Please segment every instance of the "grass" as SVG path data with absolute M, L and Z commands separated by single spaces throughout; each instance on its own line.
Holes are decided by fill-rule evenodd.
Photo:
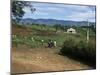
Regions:
M 16 46 L 23 44 L 30 45 L 28 46 L 38 47 L 42 46 L 42 44 L 41 40 L 44 40 L 44 43 L 46 43 L 46 45 L 49 39 L 56 40 L 57 42 L 58 47 L 59 46 L 63 46 L 62 45 L 66 38 L 67 37 L 64 37 L 64 35 L 57 36 L 59 35 L 55 36 L 43 36 L 33 35 L 27 36 L 25 37 L 16 35 L 16 37 L 12 37 L 12 43 Z M 33 41 L 32 39 L 33 37 Z M 61 38 L 62 38 L 62 39 L 61 40 Z

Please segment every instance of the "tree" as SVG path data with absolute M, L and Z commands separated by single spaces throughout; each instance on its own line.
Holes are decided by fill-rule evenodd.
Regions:
M 56 30 L 57 32 L 59 28 L 60 30 L 60 24 L 55 24 L 54 27 Z
M 96 30 L 95 25 L 92 25 L 88 27 L 95 32 L 96 32 Z
M 24 16 L 25 12 L 23 9 L 23 8 L 28 7 L 26 8 L 30 8 L 30 10 L 32 13 L 37 10 L 35 8 L 34 9 L 31 3 L 27 1 L 18 1 L 14 0 L 11 2 L 12 8 L 11 12 L 12 20 L 14 23 L 18 23 L 22 18 Z

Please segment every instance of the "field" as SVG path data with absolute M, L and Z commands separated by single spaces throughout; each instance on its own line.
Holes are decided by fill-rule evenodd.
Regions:
M 90 40 L 93 44 L 92 45 L 90 44 L 91 47 L 87 47 L 86 42 L 87 33 L 86 28 L 77 27 L 76 29 L 77 33 L 75 34 L 69 34 L 64 31 L 60 29 L 56 29 L 56 28 L 52 26 L 42 25 L 12 25 L 12 73 L 19 73 L 36 72 L 43 72 L 58 71 L 73 70 L 77 70 L 92 69 L 97 66 L 96 65 L 94 60 L 95 60 L 95 55 L 96 51 L 95 48 L 96 36 L 94 31 L 90 30 Z M 85 56 L 85 54 L 90 56 L 89 58 L 94 59 L 93 61 L 95 63 L 91 63 L 91 61 L 89 61 L 86 63 L 83 62 L 88 60 L 80 61 L 82 60 L 76 60 L 76 58 L 75 59 L 72 57 L 76 57 L 77 53 L 79 57 L 81 54 L 79 53 L 81 53 Z M 48 48 L 47 44 L 49 39 L 54 40 L 57 42 L 57 46 L 58 47 Z M 85 43 L 80 44 L 80 40 Z M 44 41 L 42 44 L 41 40 L 45 40 Z M 72 39 L 72 41 L 71 43 L 70 39 Z M 84 54 L 84 49 L 86 53 Z M 76 56 L 75 54 L 73 53 L 76 53 Z M 68 41 L 69 40 L 69 43 Z M 91 50 L 88 50 L 89 49 Z M 82 51 L 79 51 L 80 50 Z

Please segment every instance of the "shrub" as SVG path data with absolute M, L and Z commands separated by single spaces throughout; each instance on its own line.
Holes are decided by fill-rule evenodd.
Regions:
M 94 40 L 90 40 L 88 43 L 84 40 L 82 39 L 68 38 L 64 43 L 62 49 L 61 47 L 60 53 L 64 55 L 69 56 L 72 58 L 77 59 L 83 62 L 87 62 L 90 66 L 91 65 L 95 67 L 96 63 L 96 44 Z

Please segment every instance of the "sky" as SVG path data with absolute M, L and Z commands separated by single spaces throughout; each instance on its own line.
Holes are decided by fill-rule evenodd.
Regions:
M 95 22 L 95 12 L 96 14 L 95 10 L 95 6 L 90 6 L 80 5 L 76 5 L 62 4 L 47 3 L 44 3 L 40 2 L 42 3 L 38 2 L 33 2 L 31 3 L 32 5 L 36 10 L 34 13 L 31 12 L 29 8 L 26 8 L 22 9 L 26 12 L 23 17 L 23 18 L 27 18 L 38 19 L 51 19 L 64 20 L 79 21 L 87 21 L 87 20 L 91 22 Z

